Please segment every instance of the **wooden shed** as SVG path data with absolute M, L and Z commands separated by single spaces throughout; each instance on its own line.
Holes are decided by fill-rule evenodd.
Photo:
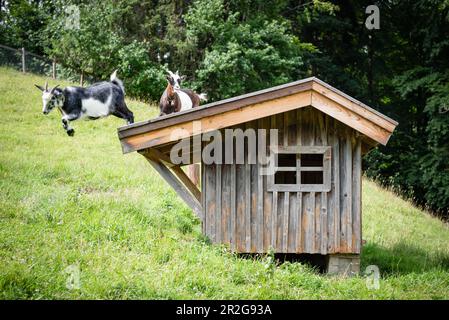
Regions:
M 328 263 L 328 273 L 357 273 L 359 269 L 359 256 L 362 244 L 361 216 L 361 156 L 380 143 L 385 146 L 398 123 L 316 78 L 312 77 L 302 80 L 209 104 L 193 109 L 118 128 L 118 133 L 124 154 L 135 151 L 141 153 L 201 219 L 203 232 L 215 243 L 227 244 L 232 251 L 243 253 L 265 253 L 272 249 L 277 253 L 311 254 L 326 255 Z M 266 129 L 266 135 L 256 135 L 256 142 L 244 139 L 244 157 L 237 161 L 238 152 L 232 152 L 233 163 L 205 163 L 200 155 L 209 143 L 202 141 L 195 149 L 195 139 L 207 133 L 222 132 L 226 129 Z M 201 163 L 201 189 L 194 185 L 178 164 L 173 163 L 169 153 L 181 141 L 187 141 L 190 150 L 189 163 Z M 273 172 L 262 174 L 263 164 L 252 161 L 250 152 L 255 146 L 270 159 L 275 159 Z M 277 141 L 273 142 L 270 129 L 278 129 Z

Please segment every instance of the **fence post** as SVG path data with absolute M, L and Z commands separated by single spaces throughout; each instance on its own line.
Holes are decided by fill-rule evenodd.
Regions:
M 80 86 L 83 86 L 84 80 L 84 71 L 81 71 L 80 78 Z
M 55 79 L 56 79 L 56 62 L 54 59 L 52 62 L 52 78 Z
M 25 57 L 25 49 L 26 48 L 22 47 L 22 72 L 24 73 L 26 72 Z

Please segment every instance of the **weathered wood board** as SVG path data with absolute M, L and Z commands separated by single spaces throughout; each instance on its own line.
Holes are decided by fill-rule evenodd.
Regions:
M 237 252 L 260 253 L 266 252 L 271 248 L 280 253 L 310 253 L 325 254 L 348 253 L 359 254 L 361 249 L 361 162 L 362 138 L 356 131 L 327 115 L 310 107 L 299 109 L 253 121 L 240 128 L 280 129 L 279 144 L 285 146 L 331 146 L 331 152 L 331 190 L 327 192 L 317 192 L 267 191 L 267 176 L 260 175 L 261 165 L 247 163 L 248 155 L 245 155 L 245 164 L 203 165 L 203 217 L 203 229 L 213 242 L 229 244 L 230 249 Z M 269 141 L 267 134 L 267 146 Z

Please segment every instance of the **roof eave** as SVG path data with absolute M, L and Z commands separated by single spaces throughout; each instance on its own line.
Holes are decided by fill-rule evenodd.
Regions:
M 231 111 L 270 101 L 288 97 L 303 92 L 310 91 L 311 95 L 310 105 L 353 128 L 378 143 L 386 144 L 398 123 L 390 118 L 362 103 L 315 77 L 311 77 L 279 86 L 223 100 L 185 111 L 168 115 L 118 128 L 118 135 L 122 143 L 123 152 L 126 153 L 138 150 L 126 143 L 127 138 L 180 124 L 202 119 L 206 117 L 219 115 Z M 251 120 L 242 117 L 241 123 Z M 279 112 L 286 112 L 279 109 Z

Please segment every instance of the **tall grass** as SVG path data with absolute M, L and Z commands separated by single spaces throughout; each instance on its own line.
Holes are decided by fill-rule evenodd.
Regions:
M 124 121 L 111 117 L 103 120 L 74 122 L 75 138 L 68 137 L 63 130 L 58 113 L 54 112 L 48 116 L 42 116 L 40 92 L 32 85 L 46 80 L 32 75 L 24 75 L 10 69 L 0 68 L 0 298 L 5 299 L 228 299 L 419 299 L 449 299 L 449 229 L 447 225 L 366 179 L 363 183 L 363 237 L 366 241 L 362 256 L 362 268 L 375 263 L 380 269 L 381 277 L 379 290 L 368 289 L 365 276 L 347 279 L 322 275 L 309 266 L 293 262 L 275 263 L 269 257 L 243 258 L 230 253 L 225 247 L 212 245 L 201 233 L 199 221 L 140 155 L 134 154 L 122 155 L 116 129 Z M 157 116 L 157 109 L 137 101 L 127 101 L 138 121 Z M 79 283 L 73 286 L 70 280 L 71 270 L 79 270 Z

